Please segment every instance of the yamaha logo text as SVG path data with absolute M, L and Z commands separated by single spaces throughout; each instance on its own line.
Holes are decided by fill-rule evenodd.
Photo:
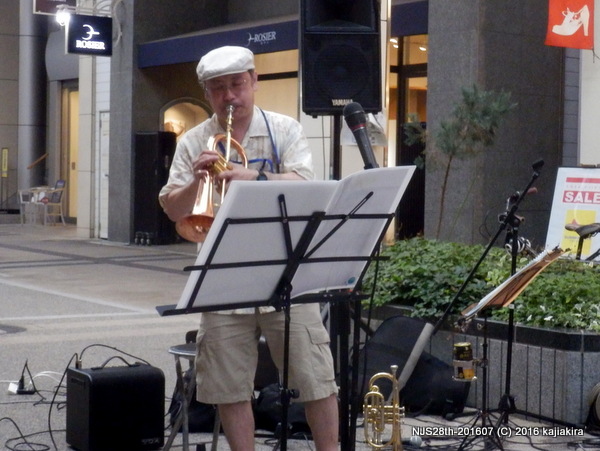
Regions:
M 337 107 L 342 107 L 353 102 L 353 100 L 351 99 L 331 99 L 332 106 Z

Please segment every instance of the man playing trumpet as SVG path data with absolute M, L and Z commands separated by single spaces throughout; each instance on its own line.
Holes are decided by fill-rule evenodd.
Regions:
M 248 163 L 248 168 L 234 163 L 240 160 L 237 149 L 229 148 L 232 167 L 215 176 L 219 181 L 248 180 L 309 180 L 313 178 L 312 157 L 301 125 L 293 118 L 258 108 L 254 103 L 254 94 L 258 87 L 252 51 L 242 47 L 226 46 L 208 52 L 197 65 L 198 79 L 214 112 L 213 116 L 186 133 L 178 143 L 168 181 L 159 194 L 160 203 L 171 220 L 178 221 L 190 214 L 200 191 L 204 188 L 210 168 L 225 150 L 222 145 L 215 149 L 207 149 L 207 143 L 213 135 L 226 133 L 243 147 Z M 225 434 L 232 451 L 254 450 L 254 422 L 251 404 L 254 376 L 258 358 L 257 345 L 261 334 L 265 336 L 275 363 L 282 371 L 283 351 L 284 314 L 268 307 L 202 313 L 197 339 L 196 379 L 198 401 L 217 405 Z M 291 306 L 289 387 L 299 390 L 298 401 L 303 402 L 317 451 L 338 450 L 338 420 L 337 391 L 328 334 L 323 326 L 318 303 Z M 228 132 L 228 112 L 233 123 Z

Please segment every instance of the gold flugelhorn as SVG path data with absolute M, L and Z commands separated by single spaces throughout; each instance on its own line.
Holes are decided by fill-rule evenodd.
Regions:
M 214 210 L 213 193 L 215 185 L 215 179 L 217 175 L 225 171 L 234 168 L 230 162 L 231 147 L 235 148 L 245 168 L 248 163 L 245 151 L 241 144 L 231 137 L 232 132 L 233 114 L 234 109 L 233 105 L 228 105 L 227 112 L 226 134 L 218 134 L 214 135 L 208 140 L 208 149 L 215 151 L 219 154 L 219 159 L 207 168 L 208 174 L 199 186 L 197 196 L 191 213 L 183 218 L 176 222 L 176 230 L 180 236 L 189 241 L 200 243 L 204 241 L 214 219 Z M 226 187 L 225 181 L 220 181 L 221 200 L 224 198 Z M 224 142 L 225 148 L 225 157 L 220 151 L 219 147 Z
M 364 427 L 365 440 L 372 449 L 379 449 L 391 447 L 394 451 L 402 451 L 401 430 L 401 420 L 404 415 L 404 407 L 400 407 L 399 383 L 396 376 L 398 365 L 391 365 L 391 373 L 380 372 L 372 376 L 369 382 L 369 392 L 365 395 L 363 403 Z M 386 401 L 384 397 L 376 383 L 377 379 L 388 379 L 392 384 L 391 405 L 386 405 Z M 386 432 L 386 425 L 391 425 L 391 436 L 385 443 L 384 436 L 390 434 L 390 432 Z

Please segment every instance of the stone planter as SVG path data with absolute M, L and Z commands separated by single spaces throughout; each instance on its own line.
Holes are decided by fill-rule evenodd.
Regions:
M 580 331 L 549 329 L 514 325 L 510 395 L 514 396 L 515 405 L 519 413 L 527 413 L 533 416 L 571 425 L 580 425 L 584 423 L 588 415 L 592 390 L 600 381 L 600 334 Z M 506 375 L 508 340 L 507 323 L 478 319 L 471 322 L 465 334 L 442 329 L 432 337 L 426 351 L 443 361 L 451 365 L 454 343 L 466 341 L 472 343 L 475 358 L 479 360 L 483 356 L 482 347 L 484 340 L 483 328 L 487 328 L 488 344 L 488 409 L 495 410 L 506 391 Z M 476 370 L 478 379 L 472 383 L 467 405 L 478 408 L 482 407 L 482 368 Z M 380 320 L 403 313 L 407 309 L 391 306 L 378 308 L 375 317 Z

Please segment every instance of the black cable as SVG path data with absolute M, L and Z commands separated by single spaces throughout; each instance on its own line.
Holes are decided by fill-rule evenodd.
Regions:
M 26 438 L 37 434 L 31 434 L 27 436 L 24 435 L 19 427 L 13 419 L 8 417 L 0 418 L 0 422 L 4 421 L 8 421 L 14 426 L 18 433 L 20 437 L 6 439 L 5 446 L 8 450 L 13 451 L 29 450 L 34 451 L 44 451 L 50 448 L 46 445 L 35 443 L 30 443 Z M 24 441 L 13 446 L 10 445 L 10 442 L 20 439 Z M 20 447 L 26 444 L 27 448 Z
M 84 348 L 80 354 L 75 354 L 71 357 L 64 370 L 58 384 L 53 391 L 45 390 L 53 394 L 50 401 L 43 395 L 42 391 L 37 388 L 26 361 L 23 371 L 22 377 L 23 383 L 22 389 L 25 390 L 24 378 L 25 370 L 28 373 L 33 387 L 32 394 L 36 394 L 41 398 L 33 403 L 34 406 L 43 405 L 49 405 L 47 420 L 48 430 L 27 435 L 24 435 L 16 423 L 9 417 L 1 418 L 0 421 L 6 420 L 11 422 L 15 427 L 19 433 L 19 437 L 7 439 L 5 443 L 6 450 L 15 451 L 45 451 L 52 448 L 48 445 L 28 442 L 27 437 L 47 433 L 49 434 L 54 449 L 58 451 L 59 449 L 55 440 L 52 425 L 52 411 L 54 406 L 58 411 L 66 407 L 66 402 L 57 402 L 58 396 L 66 396 L 66 388 L 63 383 L 69 369 L 74 361 L 77 368 L 81 368 L 82 357 L 85 351 L 94 347 L 101 347 L 110 349 L 136 360 L 136 364 L 140 362 L 145 364 L 151 366 L 149 362 L 139 357 L 121 350 L 112 346 L 101 344 L 92 344 Z M 103 367 L 114 358 L 122 359 L 126 364 L 131 365 L 119 356 L 113 356 L 104 362 Z M 12 445 L 14 440 L 22 440 L 22 442 Z M 23 402 L 0 403 L 3 404 L 19 404 Z M 28 403 L 33 401 L 24 401 Z
M 80 365 L 85 351 L 94 347 L 102 347 L 110 349 L 118 352 L 124 355 L 132 358 L 151 366 L 149 362 L 137 356 L 130 354 L 115 347 L 107 345 L 101 344 L 93 344 L 85 347 L 81 352 L 81 356 L 79 360 L 78 359 L 79 365 Z
M 70 365 L 73 360 L 81 361 L 77 353 L 72 356 L 67 365 L 64 371 L 51 400 L 50 405 L 48 411 L 47 423 L 48 427 L 48 432 L 50 436 L 53 445 L 56 450 L 59 450 L 54 439 L 51 423 L 52 407 L 54 406 L 57 395 L 58 397 L 58 392 L 61 386 L 66 375 Z

